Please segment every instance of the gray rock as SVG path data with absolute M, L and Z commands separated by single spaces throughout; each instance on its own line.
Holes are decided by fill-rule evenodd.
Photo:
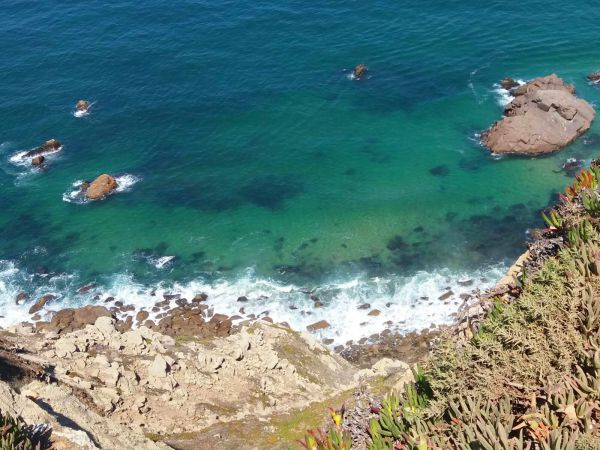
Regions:
M 161 355 L 157 355 L 152 363 L 149 367 L 148 372 L 152 376 L 158 378 L 166 378 L 169 367 L 165 358 Z

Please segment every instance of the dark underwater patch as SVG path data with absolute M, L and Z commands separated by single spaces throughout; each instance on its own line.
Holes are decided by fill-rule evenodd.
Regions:
M 434 176 L 446 176 L 448 175 L 450 171 L 447 165 L 439 165 L 429 170 L 430 174 Z
M 589 146 L 599 146 L 600 144 L 600 135 L 596 133 L 591 133 L 583 136 L 581 140 L 584 145 Z
M 303 186 L 300 182 L 282 177 L 273 176 L 257 178 L 239 190 L 239 194 L 243 199 L 257 206 L 273 210 L 279 209 L 284 205 L 285 201 L 297 196 L 303 191 Z
M 402 236 L 397 235 L 388 241 L 386 248 L 392 252 L 402 251 L 407 249 L 410 247 L 409 246 L 405 241 Z
M 445 218 L 446 222 L 452 222 L 458 217 L 458 213 L 451 211 L 447 213 L 446 212 Z

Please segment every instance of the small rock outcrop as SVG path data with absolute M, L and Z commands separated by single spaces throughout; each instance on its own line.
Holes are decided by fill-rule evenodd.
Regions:
M 40 166 L 45 162 L 45 158 L 43 155 L 39 155 L 39 156 L 34 157 L 31 162 L 32 166 Z
M 77 111 L 86 111 L 88 110 L 90 106 L 90 102 L 86 100 L 79 100 L 76 105 L 76 107 L 75 107 Z
M 325 320 L 321 320 L 321 321 L 316 322 L 306 327 L 309 332 L 312 332 L 329 328 L 330 324 Z
M 117 182 L 113 176 L 106 174 L 102 174 L 93 181 L 89 185 L 85 190 L 85 197 L 90 200 L 98 200 L 104 198 L 115 190 L 118 186 Z
M 364 77 L 367 73 L 367 69 L 366 65 L 362 64 L 358 64 L 353 70 L 353 74 L 356 79 L 360 79 Z
M 24 292 L 20 292 L 16 297 L 15 299 L 15 303 L 18 305 L 20 305 L 24 303 L 29 299 L 29 295 L 28 294 Z
M 62 146 L 61 142 L 55 139 L 50 139 L 40 146 L 27 152 L 23 157 L 32 158 L 41 155 L 58 151 Z
M 42 310 L 45 305 L 50 301 L 56 298 L 55 297 L 54 295 L 49 294 L 41 297 L 37 300 L 35 304 L 31 306 L 29 310 L 29 314 L 34 314 Z
M 587 75 L 587 79 L 595 83 L 599 83 L 600 81 L 600 71 L 596 71 L 598 72 L 593 72 Z
M 511 78 L 507 77 L 508 78 L 505 78 L 500 81 L 500 85 L 503 89 L 508 90 L 514 89 L 520 85 L 518 82 Z
M 589 103 L 574 96 L 575 90 L 573 86 L 565 83 L 554 74 L 548 76 L 535 79 L 527 84 L 515 88 L 510 91 L 516 98 L 506 106 L 504 113 L 505 117 L 497 122 L 488 130 L 482 134 L 482 141 L 492 153 L 501 154 L 538 155 L 554 152 L 566 146 L 589 129 L 596 113 Z

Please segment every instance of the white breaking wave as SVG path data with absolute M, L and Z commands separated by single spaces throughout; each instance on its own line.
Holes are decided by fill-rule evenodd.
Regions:
M 176 259 L 176 256 L 164 256 L 160 257 L 150 257 L 148 258 L 148 262 L 158 269 L 162 269 L 168 266 L 173 261 Z
M 85 117 L 90 115 L 92 107 L 97 102 L 94 102 L 90 103 L 87 109 L 83 110 L 79 110 L 75 109 L 72 114 L 73 114 L 74 117 L 79 118 Z
M 56 310 L 66 306 L 63 298 L 63 293 L 68 291 L 75 277 L 70 274 L 37 275 L 45 280 L 40 286 L 34 286 L 33 280 L 35 276 L 19 269 L 12 261 L 0 260 L 0 327 L 6 327 L 24 321 L 29 320 L 31 316 L 28 312 L 34 302 L 42 296 L 50 294 L 57 298 L 48 303 L 46 307 L 40 312 L 42 319 L 49 319 L 49 310 Z M 16 304 L 16 297 L 22 292 L 29 296 L 28 300 L 20 304 Z
M 62 199 L 66 202 L 73 203 L 84 203 L 85 199 L 82 194 L 81 185 L 85 182 L 82 180 L 78 180 L 72 183 L 72 188 L 75 188 L 67 192 L 63 193 Z
M 130 191 L 133 186 L 141 180 L 141 178 L 131 174 L 125 174 L 115 177 L 118 185 L 115 192 L 126 192 Z
M 493 90 L 496 95 L 498 104 L 503 107 L 507 105 L 514 100 L 514 96 L 511 95 L 510 91 L 501 87 L 500 84 L 494 84 L 494 88 Z M 523 80 L 518 79 L 514 80 L 521 86 L 527 83 Z
M 9 159 L 10 162 L 16 165 L 23 166 L 31 166 L 31 162 L 34 157 L 26 156 L 30 150 L 25 151 L 21 151 L 11 156 Z M 56 149 L 52 150 L 42 153 L 42 155 L 46 158 L 50 156 L 60 152 L 63 148 L 62 144 L 61 146 Z
M 356 277 L 321 285 L 317 287 L 290 285 L 256 276 L 250 268 L 238 279 L 210 281 L 196 280 L 186 283 L 160 283 L 156 285 L 145 285 L 136 281 L 128 274 L 116 274 L 107 285 L 98 288 L 95 292 L 102 292 L 103 299 L 110 296 L 127 304 L 133 304 L 137 311 L 144 309 L 150 312 L 150 320 L 157 315 L 150 311 L 155 303 L 162 300 L 164 294 L 177 294 L 190 300 L 197 294 L 204 293 L 208 295 L 207 304 L 216 312 L 241 316 L 240 322 L 252 314 L 256 317 L 270 316 L 275 322 L 287 322 L 294 330 L 305 331 L 307 326 L 321 320 L 327 321 L 331 326 L 315 333 L 318 337 L 334 339 L 333 346 L 380 333 L 387 328 L 402 333 L 417 331 L 452 322 L 454 314 L 463 302 L 459 295 L 468 293 L 477 288 L 484 289 L 492 286 L 506 271 L 506 267 L 498 266 L 470 273 L 455 273 L 445 269 L 433 273 L 419 272 L 409 277 L 394 276 L 383 278 Z M 47 317 L 47 311 L 90 303 L 89 294 L 78 294 L 76 278 L 68 275 L 52 276 L 40 287 L 29 293 L 31 298 L 22 305 L 15 305 L 17 293 L 29 290 L 31 277 L 21 272 L 10 262 L 0 260 L 0 308 L 4 312 L 0 318 L 0 326 L 8 326 L 31 318 L 27 311 L 34 300 L 45 294 L 63 294 L 61 298 L 50 303 L 43 311 L 43 317 Z M 158 269 L 172 261 L 171 256 L 156 258 Z M 322 303 L 322 307 L 315 307 L 315 299 Z M 247 301 L 237 301 L 244 296 Z

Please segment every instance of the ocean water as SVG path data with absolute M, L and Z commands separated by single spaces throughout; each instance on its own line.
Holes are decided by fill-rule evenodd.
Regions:
M 206 293 L 218 312 L 268 313 L 299 328 L 324 318 L 333 325 L 321 334 L 341 342 L 381 331 L 389 319 L 402 331 L 450 321 L 460 293 L 492 284 L 524 247 L 528 228 L 542 226 L 539 213 L 570 180 L 559 168 L 568 156 L 588 161 L 600 154 L 600 124 L 564 151 L 545 158 L 492 158 L 479 144 L 476 135 L 500 117 L 506 96 L 495 84 L 506 75 L 525 80 L 554 72 L 577 87 L 578 94 L 596 106 L 600 99 L 600 88 L 587 84 L 585 74 L 600 69 L 597 52 L 599 9 L 589 0 L 567 5 L 556 0 L 525 0 L 509 7 L 506 3 L 426 0 L 420 2 L 290 1 L 179 1 L 171 4 L 150 0 L 143 2 L 4 2 L 0 18 L 0 255 L 0 326 L 26 319 L 29 305 L 15 305 L 16 293 L 59 295 L 46 310 L 94 302 L 111 295 L 140 307 L 151 306 L 162 292 Z M 89 180 L 104 172 L 120 177 L 120 191 L 100 203 L 81 203 L 74 194 L 78 181 Z M 34 170 L 14 156 L 53 137 L 61 141 L 64 149 L 51 156 L 46 170 Z M 81 98 L 94 102 L 89 116 L 74 117 L 74 105 Z M 359 62 L 369 66 L 368 79 L 351 80 L 350 69 Z M 365 302 L 383 313 L 374 318 L 356 307 Z M 313 309 L 313 300 L 299 288 L 314 290 L 324 307 Z M 437 300 L 450 287 L 455 294 L 451 301 Z M 78 288 L 91 282 L 98 287 L 80 294 Z

